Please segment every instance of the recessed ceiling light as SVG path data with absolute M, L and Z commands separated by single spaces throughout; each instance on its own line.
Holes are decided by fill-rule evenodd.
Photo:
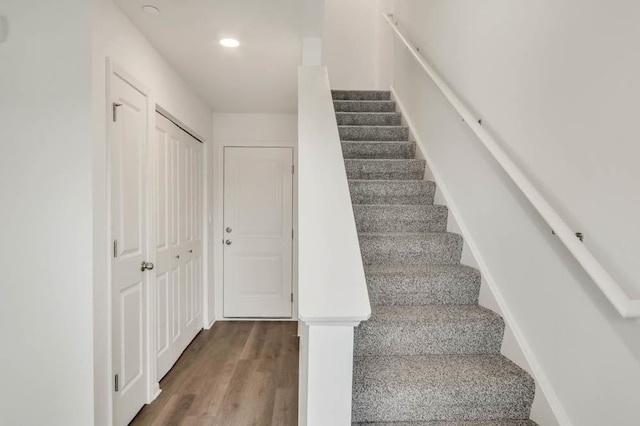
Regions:
M 146 14 L 153 15 L 158 15 L 160 12 L 158 8 L 154 6 L 148 5 L 146 5 L 142 7 L 142 11 Z
M 239 42 L 238 40 L 229 38 L 225 38 L 220 40 L 220 44 L 223 46 L 228 47 L 238 47 L 240 43 Z

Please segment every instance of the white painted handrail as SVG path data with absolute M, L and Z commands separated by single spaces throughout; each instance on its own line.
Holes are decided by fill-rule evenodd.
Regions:
M 299 68 L 299 108 L 298 113 L 299 159 L 299 318 L 306 322 L 343 323 L 356 323 L 369 318 L 371 311 L 351 200 L 326 68 L 318 66 L 304 66 Z
M 384 18 L 391 27 L 396 35 L 417 61 L 483 144 L 548 224 L 566 247 L 609 300 L 623 318 L 631 318 L 640 317 L 640 300 L 631 298 L 576 236 L 571 229 L 524 174 L 503 150 L 491 135 L 478 123 L 477 119 L 465 104 L 445 82 L 398 28 L 397 23 L 393 22 L 393 15 L 383 14 Z

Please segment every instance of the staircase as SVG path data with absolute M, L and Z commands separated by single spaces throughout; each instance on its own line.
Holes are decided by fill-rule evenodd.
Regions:
M 409 141 L 409 129 L 404 126 L 388 91 L 332 91 L 371 303 L 373 307 L 370 320 L 361 324 L 355 331 L 352 420 L 354 425 L 401 426 L 535 426 L 528 420 L 535 387 L 533 380 L 527 373 L 500 354 L 504 328 L 502 317 L 478 305 L 480 278 L 478 271 L 460 264 L 463 242 L 461 235 L 446 232 L 448 208 L 434 204 L 435 184 L 424 180 L 425 160 L 416 159 L 416 144 Z

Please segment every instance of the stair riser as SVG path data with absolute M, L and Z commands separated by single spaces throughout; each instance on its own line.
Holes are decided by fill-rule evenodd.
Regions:
M 451 234 L 427 234 L 423 237 L 415 238 L 409 238 L 394 236 L 360 236 L 360 246 L 364 265 L 450 265 L 459 263 L 462 250 L 462 240 L 459 235 Z
M 462 305 L 477 304 L 480 286 L 480 276 L 478 271 L 463 270 L 459 271 L 447 271 L 426 273 L 421 275 L 381 274 L 367 274 L 367 280 L 371 305 L 401 306 L 452 305 Z
M 354 212 L 357 228 L 359 232 L 417 232 L 442 232 L 446 231 L 447 221 L 447 208 L 444 206 L 372 206 L 354 205 Z
M 536 423 L 530 420 L 491 420 L 489 421 L 451 421 L 421 422 L 400 423 L 394 422 L 359 423 L 352 423 L 352 426 L 538 426 Z
M 352 420 L 356 422 L 386 422 L 452 420 L 528 419 L 535 388 L 532 378 L 523 370 L 500 355 L 467 356 L 449 355 L 445 356 L 382 356 L 354 357 Z
M 332 98 L 335 100 L 390 100 L 390 91 L 362 90 L 332 90 Z
M 394 204 L 417 205 L 429 205 L 433 204 L 436 186 L 433 182 L 425 181 L 403 182 L 372 182 L 362 181 L 358 182 L 350 181 L 349 186 L 353 204 Z
M 394 398 L 389 400 L 370 402 L 362 401 L 354 399 L 352 409 L 352 421 L 357 422 L 365 422 L 369 424 L 373 422 L 393 422 L 394 426 L 401 421 L 409 422 L 428 421 L 459 421 L 509 419 L 525 419 L 529 417 L 531 409 L 519 405 L 515 399 L 512 404 L 504 405 L 490 405 L 479 402 L 477 406 L 444 406 L 430 405 L 426 402 L 419 405 L 402 404 Z
M 341 141 L 408 141 L 409 137 L 409 131 L 407 127 L 395 126 L 339 126 L 339 133 Z
M 343 158 L 348 159 L 411 159 L 415 158 L 416 147 L 414 143 L 393 143 L 375 142 L 371 143 L 357 142 L 342 142 Z
M 420 180 L 424 178 L 425 164 L 424 160 L 357 160 L 345 160 L 347 179 L 366 180 Z
M 337 113 L 336 117 L 338 125 L 365 126 L 400 126 L 402 123 L 402 117 L 400 113 Z
M 355 340 L 354 355 L 359 356 L 381 356 L 396 355 L 400 356 L 423 355 L 445 355 L 454 354 L 458 355 L 499 354 L 503 335 L 504 327 L 502 322 L 490 319 L 483 319 L 464 323 L 423 324 L 415 323 L 378 323 L 370 320 L 361 324 L 355 331 Z
M 334 101 L 334 106 L 335 112 L 395 112 L 396 106 L 395 102 L 391 101 Z

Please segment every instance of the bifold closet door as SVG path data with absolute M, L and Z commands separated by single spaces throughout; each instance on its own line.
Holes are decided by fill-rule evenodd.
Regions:
M 155 294 L 157 375 L 158 381 L 166 374 L 202 327 L 203 290 L 202 285 L 202 202 L 203 145 L 162 115 L 156 115 L 155 160 L 155 182 L 156 218 L 155 222 L 156 270 L 156 290 Z

